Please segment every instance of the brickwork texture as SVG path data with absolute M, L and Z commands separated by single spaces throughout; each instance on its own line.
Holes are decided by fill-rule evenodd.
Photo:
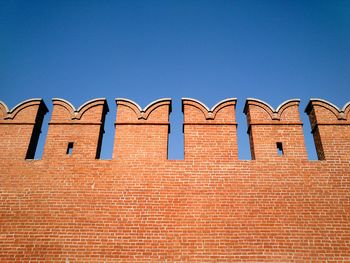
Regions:
M 305 110 L 309 117 L 319 160 L 308 160 L 299 110 L 299 100 L 294 99 L 284 102 L 276 109 L 257 99 L 247 99 L 244 110 L 247 118 L 252 160 L 239 160 L 237 142 L 236 98 L 223 100 L 210 109 L 199 101 L 187 97 L 182 100 L 184 119 L 184 160 L 168 160 L 169 115 L 171 111 L 171 99 L 161 99 L 153 102 L 143 109 L 132 100 L 116 99 L 117 110 L 113 156 L 112 160 L 100 160 L 100 154 L 105 116 L 108 111 L 106 99 L 95 99 L 87 102 L 77 109 L 65 99 L 54 99 L 42 160 L 33 160 L 47 106 L 41 99 L 29 99 L 10 109 L 0 101 L 0 262 L 272 262 L 350 262 L 350 103 L 341 108 L 321 99 L 311 99 Z

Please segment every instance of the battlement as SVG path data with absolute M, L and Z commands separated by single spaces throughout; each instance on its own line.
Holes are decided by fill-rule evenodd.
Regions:
M 96 99 L 86 102 L 77 109 L 70 103 L 63 99 L 53 98 L 53 110 L 51 119 L 49 123 L 49 127 L 43 155 L 43 159 L 56 159 L 69 158 L 98 159 L 100 155 L 104 122 L 106 113 L 108 112 L 108 108 L 106 99 Z
M 169 117 L 173 102 L 168 98 L 158 99 L 142 109 L 136 102 L 123 98 L 115 99 L 116 106 L 114 147 L 112 160 L 99 160 L 106 116 L 109 109 L 105 98 L 91 100 L 76 108 L 67 100 L 54 98 L 41 160 L 32 161 L 47 108 L 41 99 L 27 100 L 10 109 L 0 101 L 0 262 L 22 261 L 27 262 L 196 262 L 346 262 L 350 260 L 349 240 L 350 218 L 350 106 L 349 102 L 341 109 L 322 99 L 311 99 L 304 111 L 309 117 L 319 161 L 307 159 L 298 99 L 287 100 L 275 109 L 262 100 L 247 98 L 243 112 L 246 116 L 252 160 L 238 160 L 237 129 L 236 113 L 237 98 L 226 98 L 210 108 L 196 99 L 182 98 L 184 149 L 184 160 L 168 160 L 168 137 L 170 129 Z
M 10 110 L 4 102 L 0 101 L 0 135 L 1 139 L 0 148 L 0 159 L 32 159 L 34 156 L 39 137 L 44 116 L 48 111 L 48 110 L 42 99 L 29 99 L 18 104 Z
M 238 159 L 236 119 L 235 115 L 236 103 L 237 100 L 234 98 L 226 99 L 219 102 L 210 109 L 205 105 L 197 100 L 188 98 L 182 98 L 182 106 L 184 117 L 184 126 L 183 130 L 184 134 L 184 158 L 196 161 L 227 162 Z
M 288 100 L 279 105 L 276 110 L 266 103 L 257 99 L 248 98 L 244 108 L 244 112 L 247 116 L 248 126 L 248 132 L 250 140 L 252 159 L 274 159 L 283 157 L 292 158 L 306 159 L 307 155 L 304 140 L 302 125 L 299 114 L 299 99 L 294 99 Z
M 327 159 L 337 160 L 342 159 L 349 160 L 350 148 L 350 118 L 349 114 L 350 110 L 350 102 L 346 103 L 341 110 L 333 104 L 325 100 L 319 99 L 311 99 L 306 108 L 305 111 L 309 116 L 313 135 L 316 147 L 317 155 L 320 160 Z
M 167 160 L 167 153 L 169 125 L 169 115 L 171 111 L 171 99 L 166 98 L 157 100 L 152 102 L 143 109 L 135 102 L 127 99 L 117 98 L 116 102 L 118 110 L 115 124 L 116 128 L 115 145 L 113 156 L 113 158 L 120 159 L 152 159 Z
M 230 162 L 238 160 L 236 109 L 237 98 L 230 98 L 220 101 L 210 109 L 200 101 L 190 98 L 182 98 L 182 109 L 184 116 L 183 130 L 184 136 L 184 159 L 199 162 Z M 307 156 L 301 119 L 299 111 L 300 99 L 291 99 L 282 103 L 275 109 L 267 103 L 253 98 L 248 98 L 245 103 L 244 112 L 247 118 L 249 140 L 253 160 L 289 160 L 293 159 L 306 160 Z M 53 98 L 53 110 L 44 149 L 43 159 L 77 158 L 82 159 L 98 159 L 100 154 L 105 117 L 109 110 L 106 100 L 102 98 L 90 100 L 82 105 L 77 109 L 68 101 L 58 98 Z M 166 160 L 168 151 L 168 134 L 170 130 L 169 115 L 171 111 L 171 99 L 167 98 L 160 99 L 152 102 L 143 109 L 136 102 L 123 98 L 116 98 L 117 113 L 115 124 L 115 135 L 113 159 L 124 160 L 140 159 Z M 0 102 L 0 126 L 2 137 L 5 138 L 1 144 L 1 158 L 33 158 L 44 116 L 47 112 L 47 108 L 41 99 L 31 99 L 21 103 L 9 110 L 5 103 Z M 350 148 L 349 121 L 350 102 L 340 109 L 331 103 L 321 99 L 311 99 L 305 110 L 309 117 L 319 160 L 349 159 Z

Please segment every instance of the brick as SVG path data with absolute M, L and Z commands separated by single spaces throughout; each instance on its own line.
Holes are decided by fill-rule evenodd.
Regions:
M 56 159 L 77 158 L 92 159 L 99 158 L 105 115 L 108 111 L 108 107 L 105 99 L 95 99 L 87 102 L 77 109 L 69 102 L 63 99 L 55 98 L 57 99 L 53 99 L 53 111 L 49 126 L 48 132 L 43 155 L 43 159 Z M 69 145 L 71 149 L 71 154 L 68 154 Z
M 326 100 L 318 99 L 311 99 L 305 110 L 309 117 L 316 147 L 318 158 L 321 160 L 327 159 L 332 160 L 336 160 L 340 159 L 349 160 L 350 152 L 350 103 L 345 104 L 343 108 L 341 109 Z
M 116 126 L 115 147 L 114 149 L 113 158 L 118 159 L 151 159 L 158 158 L 163 160 L 167 159 L 168 134 L 169 132 L 169 115 L 171 111 L 171 100 L 166 98 L 154 101 L 143 109 L 135 102 L 127 99 L 115 99 L 118 108 L 115 126 Z
M 13 109 L 9 110 L 6 104 L 0 101 L 0 135 L 1 139 L 0 150 L 0 158 L 5 159 L 23 159 L 25 158 L 33 160 L 39 137 L 44 116 L 48 111 L 46 106 L 41 99 L 31 99 L 22 102 L 15 106 Z
M 252 159 L 275 159 L 279 160 L 295 158 L 300 159 L 307 159 L 307 155 L 304 141 L 304 137 L 298 109 L 299 105 L 299 100 L 295 99 L 289 100 L 283 103 L 275 110 L 268 104 L 260 100 L 251 98 L 246 101 L 244 112 L 247 116 L 248 128 L 248 132 L 250 140 Z M 281 154 L 277 154 L 279 150 Z
M 238 159 L 237 136 L 237 125 L 235 116 L 236 100 L 235 98 L 223 100 L 210 109 L 202 103 L 197 100 L 188 98 L 184 98 L 182 101 L 182 105 L 184 116 L 184 156 L 186 160 L 197 159 L 216 162 L 226 162 Z

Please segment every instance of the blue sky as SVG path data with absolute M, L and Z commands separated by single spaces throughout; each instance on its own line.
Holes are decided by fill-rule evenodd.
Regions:
M 227 97 L 237 97 L 238 142 L 240 159 L 250 159 L 246 120 L 242 111 L 246 98 L 253 97 L 263 100 L 275 107 L 287 99 L 301 98 L 301 116 L 304 123 L 305 137 L 310 158 L 315 159 L 314 147 L 307 116 L 303 112 L 310 97 L 323 98 L 341 107 L 350 99 L 350 1 L 344 0 L 325 1 L 321 0 L 262 1 L 206 0 L 112 1 L 104 0 L 36 1 L 0 0 L 0 99 L 11 107 L 24 100 L 36 97 L 43 97 L 50 110 L 52 97 L 60 97 L 68 100 L 77 107 L 88 100 L 101 97 L 108 98 L 110 111 L 107 116 L 102 158 L 111 158 L 112 154 L 116 108 L 114 98 L 123 97 L 131 99 L 143 106 L 158 98 L 169 97 L 173 99 L 169 153 L 169 159 L 181 159 L 183 155 L 181 97 L 191 97 L 201 101 L 210 107 Z M 38 152 L 39 157 L 44 142 L 50 114 L 47 114 Z

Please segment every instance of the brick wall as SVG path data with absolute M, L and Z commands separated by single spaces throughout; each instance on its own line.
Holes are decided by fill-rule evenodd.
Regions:
M 87 102 L 77 109 L 65 100 L 55 98 L 42 160 L 32 160 L 41 126 L 47 108 L 42 100 L 34 99 L 23 102 L 10 111 L 4 102 L 0 103 L 0 261 L 116 262 L 231 262 L 235 261 L 274 262 L 312 261 L 319 262 L 350 262 L 350 126 L 349 103 L 340 109 L 325 100 L 311 99 L 305 111 L 309 115 L 319 160 L 309 161 L 306 153 L 298 100 L 290 100 L 282 104 L 275 110 L 266 103 L 256 99 L 247 99 L 245 109 L 253 159 L 249 161 L 238 160 L 235 109 L 237 99 L 226 99 L 210 109 L 195 99 L 183 99 L 185 150 L 185 160 L 167 160 L 167 148 L 171 99 L 157 100 L 142 110 L 136 103 L 126 99 L 116 99 L 117 111 L 113 160 L 98 160 L 105 116 L 109 106 L 103 98 Z

